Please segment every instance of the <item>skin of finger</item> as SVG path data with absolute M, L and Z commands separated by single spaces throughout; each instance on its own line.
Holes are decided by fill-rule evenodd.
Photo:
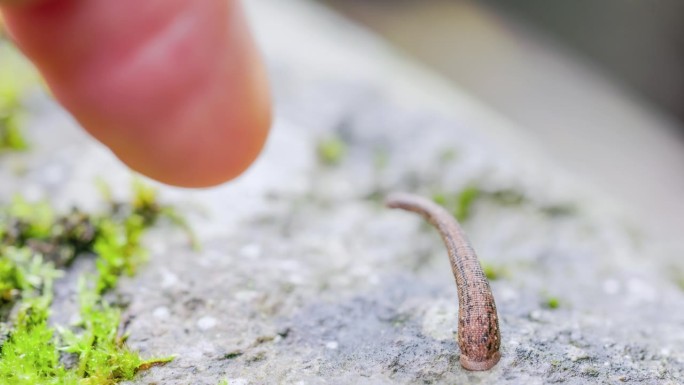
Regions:
M 253 162 L 263 147 L 270 125 L 270 104 L 267 82 L 262 62 L 251 37 L 240 5 L 237 1 L 215 0 L 116 0 L 47 0 L 37 5 L 3 8 L 5 18 L 14 40 L 39 69 L 56 97 L 93 136 L 104 143 L 124 162 L 135 170 L 165 183 L 190 187 L 211 186 L 236 177 Z

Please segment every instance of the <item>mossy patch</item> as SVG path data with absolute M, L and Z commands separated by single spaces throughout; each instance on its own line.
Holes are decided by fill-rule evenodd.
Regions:
M 147 229 L 169 212 L 174 222 L 179 218 L 172 209 L 158 203 L 155 190 L 135 181 L 132 202 L 109 202 L 109 210 L 98 214 L 87 214 L 77 210 L 64 214 L 57 214 L 47 203 L 31 204 L 19 198 L 0 210 L 0 309 L 0 324 L 4 325 L 5 335 L 0 341 L 0 384 L 54 384 L 109 385 L 132 379 L 138 371 L 169 362 L 170 357 L 146 360 L 126 346 L 126 335 L 120 335 L 121 308 L 104 299 L 103 294 L 114 288 L 122 274 L 133 274 L 144 261 L 146 254 L 141 242 Z M 80 321 L 75 325 L 49 325 L 48 320 L 53 294 L 53 283 L 73 261 L 83 255 L 94 255 L 98 273 L 81 276 L 79 285 Z
M 340 138 L 336 136 L 331 137 L 320 140 L 317 146 L 317 153 L 319 161 L 326 166 L 334 166 L 339 164 L 344 157 L 347 151 L 347 144 Z
M 561 300 L 557 297 L 551 296 L 549 296 L 545 298 L 543 302 L 543 306 L 549 309 L 553 310 L 558 309 L 561 305 Z
M 482 268 L 485 275 L 489 280 L 497 280 L 505 278 L 510 275 L 508 269 L 504 266 L 486 262 L 481 262 Z
M 433 201 L 449 210 L 452 214 L 459 222 L 463 222 L 470 218 L 473 206 L 477 200 L 481 197 L 482 193 L 481 189 L 475 185 L 467 185 L 464 189 L 457 193 L 453 194 L 441 191 L 433 194 L 432 197 Z
M 27 150 L 28 144 L 21 130 L 25 116 L 22 101 L 30 87 L 39 84 L 38 77 L 27 62 L 11 44 L 2 37 L 2 28 L 0 25 L 0 152 Z
M 512 188 L 496 189 L 486 189 L 474 183 L 466 185 L 462 190 L 455 192 L 450 192 L 439 190 L 433 193 L 432 198 L 436 203 L 446 208 L 460 222 L 464 222 L 468 220 L 472 217 L 476 204 L 481 203 L 488 203 L 508 207 L 525 206 L 530 207 L 549 217 L 560 217 L 573 215 L 577 213 L 577 208 L 573 204 L 567 203 L 562 203 L 550 205 L 545 205 L 535 202 L 521 191 Z

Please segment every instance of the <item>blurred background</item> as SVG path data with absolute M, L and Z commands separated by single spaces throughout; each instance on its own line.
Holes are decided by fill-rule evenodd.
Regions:
M 515 123 L 541 145 L 561 166 L 628 204 L 660 233 L 675 241 L 681 241 L 684 227 L 684 49 L 684 0 L 579 0 L 569 1 L 527 0 L 317 0 L 380 34 L 399 49 L 430 67 Z

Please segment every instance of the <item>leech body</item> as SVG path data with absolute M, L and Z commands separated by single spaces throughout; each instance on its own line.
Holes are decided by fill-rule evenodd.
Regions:
M 459 302 L 459 311 L 458 340 L 461 352 L 460 363 L 466 369 L 476 371 L 489 370 L 500 360 L 500 335 L 498 319 L 495 303 L 491 290 L 473 249 L 455 218 L 442 207 L 427 199 L 414 195 L 402 193 L 389 195 L 386 201 L 386 205 L 391 208 L 399 208 L 420 214 L 438 230 L 446 246 L 457 287 Z

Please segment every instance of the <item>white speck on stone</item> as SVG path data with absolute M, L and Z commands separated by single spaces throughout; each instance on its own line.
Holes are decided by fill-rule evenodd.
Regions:
M 64 180 L 65 172 L 63 164 L 53 164 L 46 167 L 43 172 L 44 181 L 50 184 L 56 184 L 61 182 Z
M 78 324 L 83 321 L 80 314 L 73 313 L 69 318 L 69 323 L 72 324 Z
M 614 295 L 619 293 L 621 286 L 619 281 L 615 279 L 608 279 L 603 282 L 603 289 L 606 294 L 610 295 Z
M 227 378 L 227 383 L 231 385 L 249 385 L 249 381 L 247 379 L 241 378 L 229 378 L 228 380 Z
M 650 302 L 654 301 L 657 297 L 657 292 L 653 287 L 642 280 L 634 278 L 628 281 L 627 288 L 632 298 L 638 301 Z
M 371 285 L 376 286 L 380 284 L 381 282 L 380 278 L 378 274 L 371 274 L 368 278 L 368 283 Z
M 213 263 L 207 258 L 199 258 L 197 261 L 198 265 L 199 265 L 202 267 L 208 267 L 212 266 Z
M 209 330 L 213 328 L 217 325 L 217 319 L 213 317 L 209 316 L 206 316 L 201 318 L 197 321 L 197 325 L 199 329 L 204 331 Z
M 290 272 L 295 272 L 300 271 L 302 270 L 302 266 L 300 262 L 296 260 L 287 259 L 287 260 L 280 261 L 277 263 L 277 267 L 282 270 Z
M 504 287 L 499 291 L 499 295 L 497 298 L 497 303 L 499 299 L 503 302 L 511 302 L 516 300 L 520 297 L 517 291 L 509 287 Z
M 570 346 L 567 351 L 566 356 L 570 361 L 575 362 L 579 360 L 585 359 L 589 357 L 588 353 L 584 350 L 573 346 Z
M 542 312 L 538 310 L 535 310 L 531 311 L 529 316 L 531 320 L 536 321 L 541 321 L 543 317 L 542 316 Z
M 251 290 L 243 290 L 235 293 L 234 296 L 235 299 L 241 302 L 251 302 L 258 298 L 259 294 L 259 292 Z
M 572 331 L 570 336 L 571 340 L 576 341 L 580 340 L 582 339 L 582 335 L 580 331 L 576 330 L 574 331 Z
M 156 238 L 149 241 L 148 240 L 147 246 L 148 250 L 150 250 L 153 255 L 162 255 L 168 252 L 168 241 L 167 243 L 165 239 Z
M 35 202 L 44 199 L 44 190 L 39 186 L 34 184 L 30 184 L 23 189 L 22 194 L 24 199 L 29 202 Z
M 262 249 L 260 245 L 258 244 L 250 244 L 243 246 L 240 250 L 240 255 L 245 258 L 254 259 L 259 258 L 262 254 Z
M 329 341 L 325 343 L 325 346 L 327 349 L 334 350 L 338 349 L 339 345 L 337 341 Z
M 305 279 L 302 275 L 298 274 L 291 274 L 287 279 L 288 282 L 294 285 L 302 285 L 304 282 L 305 284 Z
M 426 310 L 422 325 L 422 332 L 426 335 L 441 341 L 453 339 L 453 327 L 458 324 L 458 308 L 451 302 L 444 300 L 437 300 Z
M 165 270 L 161 272 L 162 276 L 161 287 L 164 288 L 169 288 L 178 284 L 179 280 L 178 276 L 166 270 Z
M 154 309 L 153 314 L 154 317 L 161 320 L 165 320 L 169 318 L 170 316 L 170 311 L 167 307 L 163 306 Z

